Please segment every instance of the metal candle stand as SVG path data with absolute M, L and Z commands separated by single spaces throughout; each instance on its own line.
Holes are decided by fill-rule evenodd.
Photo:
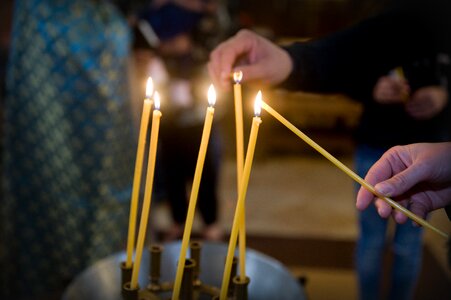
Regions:
M 125 300 L 158 300 L 171 299 L 161 294 L 173 291 L 174 282 L 160 282 L 161 258 L 163 247 L 158 245 L 154 245 L 149 248 L 150 256 L 150 268 L 149 283 L 145 289 L 135 288 L 131 289 L 131 280 L 132 268 L 126 268 L 125 263 L 121 263 L 121 284 L 122 298 Z M 180 291 L 180 300 L 198 300 L 203 294 L 212 299 L 219 300 L 220 288 L 202 283 L 199 277 L 201 271 L 200 266 L 201 249 L 202 247 L 200 242 L 190 242 L 190 258 L 186 259 Z M 250 280 L 248 276 L 243 283 L 238 275 L 236 277 L 238 258 L 233 258 L 230 282 L 227 295 L 227 299 L 242 300 L 247 300 L 247 290 Z

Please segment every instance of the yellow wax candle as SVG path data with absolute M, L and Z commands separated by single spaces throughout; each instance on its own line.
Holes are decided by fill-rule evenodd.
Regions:
M 395 77 L 399 79 L 400 80 L 407 81 L 403 68 L 403 67 L 400 66 L 395 68 L 393 73 Z M 402 93 L 401 98 L 405 102 L 409 100 L 409 92 L 406 91 Z
M 160 105 L 160 96 L 156 91 L 154 97 L 155 107 L 153 114 L 151 132 L 146 179 L 145 190 L 139 230 L 136 248 L 136 254 L 135 261 L 133 266 L 131 282 L 131 288 L 134 289 L 138 287 L 138 278 L 144 244 L 146 233 L 151 202 L 152 191 L 156 158 L 158 139 L 160 119 L 162 115 L 159 109 Z
M 237 163 L 237 193 L 239 196 L 240 190 L 240 186 L 242 177 L 244 161 L 244 148 L 243 125 L 242 97 L 241 85 L 240 83 L 243 77 L 243 73 L 241 71 L 233 72 L 234 86 L 235 117 L 236 123 L 236 141 Z M 245 265 L 246 241 L 245 210 L 244 206 L 242 217 L 240 221 L 239 248 L 240 258 L 239 262 L 240 270 L 240 277 L 243 282 L 246 276 Z
M 227 292 L 229 284 L 233 258 L 235 250 L 239 227 L 240 220 L 244 212 L 245 200 L 253 160 L 259 127 L 262 121 L 260 117 L 259 117 L 261 105 L 261 92 L 259 92 L 255 101 L 255 115 L 253 119 L 248 145 L 244 167 L 242 181 L 240 185 L 241 188 L 237 203 L 232 229 L 230 237 L 223 277 L 220 295 L 220 300 L 227 300 Z
M 125 266 L 129 269 L 132 265 L 132 260 L 134 244 L 135 243 L 137 210 L 140 188 L 142 171 L 142 167 L 144 155 L 149 118 L 152 102 L 151 98 L 153 93 L 153 82 L 150 76 L 147 81 L 146 93 L 146 97 L 144 101 L 139 134 L 134 176 L 132 190 L 132 195 L 130 205 L 129 223 L 127 245 L 127 254 Z
M 396 76 L 400 79 L 404 79 L 404 80 L 406 79 L 403 68 L 401 67 L 397 67 L 396 69 L 395 67 L 395 72 Z
M 243 171 L 244 159 L 244 148 L 243 125 L 242 97 L 241 89 L 241 85 L 240 83 L 244 74 L 240 71 L 233 73 L 233 77 L 235 82 L 234 87 L 234 96 L 235 110 L 236 132 L 236 141 L 237 163 L 237 187 L 239 187 L 241 180 L 241 176 Z
M 189 201 L 188 209 L 182 241 L 175 280 L 173 289 L 172 300 L 178 300 L 179 298 L 182 279 L 186 258 L 186 254 L 189 243 L 194 217 L 200 184 L 206 154 L 214 115 L 214 105 L 216 101 L 216 94 L 213 85 L 210 85 L 208 92 L 208 98 L 209 106 L 207 109 L 206 114 L 197 162 Z
M 445 238 L 448 238 L 448 235 L 442 231 L 436 228 L 432 225 L 423 219 L 414 214 L 410 211 L 398 203 L 376 191 L 374 187 L 359 176 L 334 157 L 329 153 L 292 124 L 277 112 L 271 107 L 262 100 L 262 107 L 269 113 L 294 133 L 326 158 L 346 174 L 365 188 L 379 198 L 383 200 L 396 210 L 400 211 L 408 217 L 419 224 L 430 229 Z

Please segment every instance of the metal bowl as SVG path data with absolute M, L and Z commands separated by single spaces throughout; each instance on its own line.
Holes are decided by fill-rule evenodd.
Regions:
M 255 300 L 302 300 L 306 298 L 303 288 L 287 269 L 278 261 L 270 257 L 251 249 L 246 250 L 246 275 L 251 279 L 248 289 L 248 299 Z M 121 277 L 119 265 L 126 258 L 125 252 L 121 252 L 101 260 L 81 273 L 68 287 L 63 296 L 63 300 L 121 300 Z M 223 243 L 202 242 L 200 279 L 203 283 L 220 288 L 228 245 Z M 161 265 L 161 281 L 174 281 L 181 244 L 180 242 L 172 242 L 163 245 L 163 249 Z M 139 285 L 144 288 L 148 284 L 149 264 L 149 251 L 144 251 L 140 270 Z

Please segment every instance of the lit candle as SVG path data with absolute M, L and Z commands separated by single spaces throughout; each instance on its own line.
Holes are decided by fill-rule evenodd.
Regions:
M 238 199 L 231 233 L 229 243 L 222 283 L 220 295 L 220 300 L 227 300 L 227 293 L 234 254 L 238 233 L 240 220 L 244 212 L 245 200 L 253 159 L 259 126 L 262 122 L 260 116 L 262 97 L 261 93 L 259 90 L 254 105 L 255 115 L 253 119 L 244 166 L 240 191 Z
M 240 71 L 233 73 L 233 78 L 235 83 L 234 86 L 234 99 L 235 109 L 236 131 L 236 141 L 237 163 L 237 185 L 238 189 L 241 182 L 241 178 L 243 170 L 244 160 L 244 149 L 243 126 L 242 98 L 241 87 L 240 83 L 243 77 L 243 73 Z
M 138 278 L 142 255 L 145 239 L 147 227 L 151 201 L 153 183 L 155 166 L 159 129 L 160 119 L 162 115 L 159 109 L 160 107 L 160 97 L 157 91 L 154 95 L 154 108 L 152 122 L 150 142 L 146 180 L 144 197 L 137 242 L 136 249 L 136 255 L 132 273 L 131 284 L 131 289 L 136 289 L 138 286 Z
M 398 66 L 400 67 L 395 68 L 394 72 L 394 76 L 400 80 L 406 82 L 407 82 L 403 68 L 404 67 Z M 409 99 L 409 92 L 405 90 L 403 90 L 401 95 L 401 99 L 402 101 L 407 102 Z
M 200 183 L 205 159 L 214 115 L 214 105 L 216 101 L 216 93 L 213 85 L 210 85 L 208 92 L 208 101 L 209 105 L 207 109 L 200 146 L 195 172 L 192 185 L 187 214 L 183 236 L 174 285 L 172 297 L 172 300 L 179 300 L 180 289 L 182 280 L 187 250 L 189 243 L 194 217 Z
M 271 107 L 262 100 L 262 107 L 269 113 L 294 133 L 336 166 L 350 177 L 369 191 L 379 198 L 383 200 L 396 210 L 400 211 L 408 217 L 419 224 L 432 230 L 445 238 L 448 238 L 448 235 L 435 227 L 423 219 L 417 216 L 407 209 L 398 203 L 387 197 L 379 193 L 374 187 L 359 176 L 346 166 L 311 139 L 282 116 Z
M 243 77 L 243 73 L 240 71 L 233 72 L 234 88 L 235 116 L 236 124 L 236 135 L 237 179 L 237 196 L 240 192 L 240 186 L 242 177 L 244 161 L 244 148 L 243 125 L 242 98 L 241 84 L 240 83 Z M 240 270 L 240 277 L 243 282 L 246 276 L 245 265 L 246 241 L 246 221 L 245 207 L 243 207 L 243 213 L 240 221 L 239 242 L 239 248 L 240 258 L 239 262 Z
M 148 125 L 150 112 L 152 104 L 151 98 L 153 93 L 153 82 L 150 76 L 147 81 L 146 92 L 146 97 L 144 100 L 139 135 L 137 152 L 135 164 L 135 169 L 132 189 L 132 193 L 130 207 L 129 221 L 127 245 L 127 255 L 125 264 L 126 268 L 131 268 L 134 244 L 135 243 L 137 210 L 141 182 L 142 168 Z

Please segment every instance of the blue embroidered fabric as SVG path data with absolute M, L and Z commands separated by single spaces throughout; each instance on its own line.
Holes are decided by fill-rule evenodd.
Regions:
M 0 299 L 39 299 L 63 288 L 72 277 L 97 260 L 125 247 L 136 138 L 132 126 L 126 67 L 130 43 L 130 32 L 122 15 L 108 1 L 68 0 L 17 0 L 14 9 L 12 40 L 7 73 L 2 162 L 2 193 L 0 211 Z

